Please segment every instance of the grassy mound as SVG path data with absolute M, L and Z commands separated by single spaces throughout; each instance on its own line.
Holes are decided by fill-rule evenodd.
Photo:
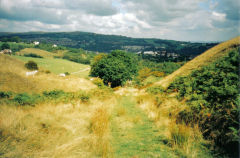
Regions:
M 183 66 L 179 69 L 173 73 L 167 76 L 163 79 L 160 81 L 155 83 L 155 84 L 160 85 L 166 88 L 170 83 L 174 81 L 175 78 L 181 76 L 185 76 L 189 74 L 194 70 L 199 68 L 205 65 L 207 65 L 226 55 L 229 51 L 231 49 L 240 46 L 240 36 L 237 37 L 232 39 L 228 41 L 222 43 L 208 50 L 202 54 L 195 58 L 189 62 L 188 62 Z

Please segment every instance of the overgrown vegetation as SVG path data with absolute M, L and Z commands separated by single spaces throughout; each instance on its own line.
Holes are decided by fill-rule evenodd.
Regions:
M 214 142 L 215 147 L 215 151 L 224 151 L 231 155 L 238 156 L 239 134 L 239 108 L 239 99 L 238 101 L 239 93 L 238 89 L 239 87 L 239 49 L 234 49 L 229 52 L 229 55 L 213 63 L 198 70 L 194 71 L 189 75 L 185 77 L 181 77 L 175 80 L 168 88 L 169 90 L 178 91 L 179 93 L 178 98 L 187 100 L 188 108 L 182 111 L 178 115 L 178 122 L 184 122 L 188 124 L 193 124 L 197 123 L 201 129 L 205 138 Z

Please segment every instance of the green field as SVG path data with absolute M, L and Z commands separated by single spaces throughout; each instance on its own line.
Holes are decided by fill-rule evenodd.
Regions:
M 67 72 L 72 73 L 77 76 L 80 77 L 87 77 L 89 74 L 90 66 L 88 65 L 81 64 L 69 61 L 62 59 L 44 58 L 36 58 L 20 56 L 12 56 L 24 62 L 26 62 L 30 60 L 35 61 L 38 65 L 38 66 L 43 68 L 44 69 L 51 71 L 53 73 L 58 74 Z M 74 73 L 75 72 L 77 73 Z

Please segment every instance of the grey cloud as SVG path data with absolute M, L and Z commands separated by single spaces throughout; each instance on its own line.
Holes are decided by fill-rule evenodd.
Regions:
M 240 1 L 238 0 L 221 0 L 215 8 L 217 11 L 221 12 L 226 13 L 227 17 L 226 18 L 230 20 L 234 20 L 238 21 L 240 16 Z
M 238 21 L 236 16 L 239 12 L 237 8 L 239 8 L 238 4 L 234 4 L 239 0 L 228 0 L 230 1 L 219 0 L 218 3 L 211 3 L 207 0 L 20 0 L 0 0 L 0 31 L 15 31 L 19 32 L 26 31 L 84 31 L 108 34 L 113 34 L 124 35 L 134 37 L 149 37 L 190 41 L 191 40 L 197 41 L 218 40 L 226 40 L 238 34 Z M 208 10 L 199 7 L 199 2 L 202 2 L 209 6 Z
M 102 1 L 96 0 L 90 0 L 92 1 L 86 0 L 74 0 L 68 1 L 70 0 L 65 0 L 64 3 L 65 5 L 68 9 L 83 10 L 87 13 L 90 14 L 102 16 L 106 16 L 113 15 L 117 13 L 117 9 L 112 6 L 112 0 L 100 0 Z
M 32 20 L 39 21 L 50 24 L 61 24 L 70 23 L 67 19 L 68 16 L 80 14 L 92 14 L 98 16 L 107 16 L 112 15 L 117 13 L 117 9 L 112 6 L 111 0 L 104 0 L 100 1 L 94 0 L 90 2 L 87 0 L 46 0 L 28 1 L 24 0 L 22 1 L 14 0 L 8 1 L 10 0 L 0 0 L 0 19 L 6 19 L 20 21 L 30 21 Z

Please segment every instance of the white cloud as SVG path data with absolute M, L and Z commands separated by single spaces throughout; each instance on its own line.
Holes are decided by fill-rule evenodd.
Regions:
M 214 20 L 221 21 L 225 21 L 226 19 L 226 14 L 222 13 L 220 13 L 213 11 L 212 14 Z

